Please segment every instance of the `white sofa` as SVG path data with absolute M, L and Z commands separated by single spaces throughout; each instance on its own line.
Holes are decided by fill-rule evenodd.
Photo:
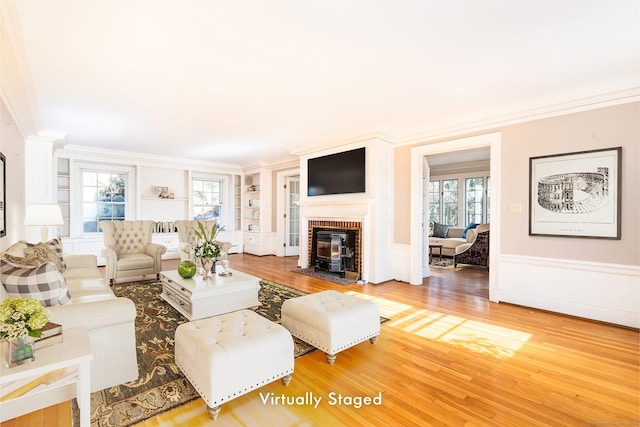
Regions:
M 453 227 L 449 227 L 447 231 L 446 237 L 429 236 L 429 244 L 442 244 L 442 255 L 453 257 L 456 252 L 456 248 L 460 245 L 465 244 L 470 244 L 475 240 L 476 234 L 476 229 L 469 229 L 463 239 L 462 235 L 465 229 L 466 228 Z M 433 252 L 434 258 L 439 255 L 437 248 Z
M 50 320 L 63 326 L 63 339 L 65 330 L 82 327 L 88 329 L 93 355 L 91 366 L 91 392 L 96 391 L 138 379 L 138 370 L 136 350 L 135 327 L 136 308 L 132 301 L 126 298 L 116 297 L 98 270 L 96 257 L 92 255 L 78 254 L 65 254 L 63 259 L 67 266 L 62 274 L 66 281 L 72 301 L 66 304 L 47 307 L 51 314 Z M 27 413 L 39 408 L 59 403 L 68 400 L 76 394 L 73 386 L 57 389 L 49 393 L 43 393 L 39 398 L 8 407 L 11 414 L 3 414 L 3 419 L 7 419 Z M 14 244 L 1 255 L 10 254 L 16 256 L 22 256 L 20 244 Z M 3 282 L 0 288 L 0 300 L 4 300 L 8 295 Z

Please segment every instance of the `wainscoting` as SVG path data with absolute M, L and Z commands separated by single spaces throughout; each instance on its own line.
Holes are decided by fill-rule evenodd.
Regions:
M 498 287 L 491 290 L 491 300 L 512 303 L 636 328 L 640 328 L 640 267 L 634 266 L 512 255 L 500 255 L 498 263 Z

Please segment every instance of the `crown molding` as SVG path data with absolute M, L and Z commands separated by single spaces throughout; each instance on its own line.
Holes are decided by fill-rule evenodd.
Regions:
M 210 172 L 213 170 L 217 173 L 242 174 L 242 168 L 236 164 L 200 160 L 158 155 L 120 150 L 115 150 L 70 144 L 66 144 L 56 149 L 54 156 L 59 157 L 94 162 L 121 164 L 128 164 L 140 166 L 157 167 L 173 169 L 186 169 L 194 171 Z
M 290 153 L 295 156 L 303 156 L 319 152 L 330 151 L 338 147 L 342 148 L 348 146 L 361 145 L 373 141 L 381 142 L 395 145 L 392 138 L 387 135 L 379 133 L 373 133 L 349 140 L 335 141 L 325 144 L 312 146 L 312 145 L 301 146 L 290 150 Z
M 537 107 L 532 103 L 526 106 L 507 108 L 505 113 L 486 117 L 469 117 L 465 120 L 460 120 L 456 123 L 435 123 L 428 130 L 405 137 L 396 139 L 395 146 L 401 146 L 410 145 L 452 137 L 470 133 L 481 132 L 516 124 L 597 109 L 640 101 L 640 86 L 635 86 L 628 88 L 564 101 L 541 103 Z

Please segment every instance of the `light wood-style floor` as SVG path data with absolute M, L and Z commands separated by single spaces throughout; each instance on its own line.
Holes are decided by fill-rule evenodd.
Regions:
M 296 360 L 293 380 L 287 388 L 277 381 L 225 404 L 217 421 L 211 422 L 201 399 L 140 424 L 144 426 L 314 426 L 337 425 L 406 426 L 418 425 L 459 426 L 551 426 L 638 425 L 640 409 L 639 332 L 634 330 L 507 304 L 490 303 L 485 296 L 488 277 L 486 270 L 476 267 L 467 267 L 459 271 L 432 269 L 433 275 L 420 287 L 394 281 L 378 284 L 340 286 L 291 272 L 296 266 L 297 258 L 259 257 L 246 254 L 233 254 L 229 260 L 233 268 L 309 292 L 331 289 L 359 295 L 377 302 L 384 316 L 392 319 L 382 325 L 380 340 L 376 345 L 365 342 L 339 353 L 334 366 L 328 365 L 319 350 Z M 67 403 L 3 423 L 2 427 L 29 426 L 70 426 L 69 407 Z M 353 402 L 364 396 L 381 397 L 381 404 L 356 407 Z M 301 398 L 300 404 L 283 406 L 265 397 Z M 316 407 L 305 404 L 305 396 L 321 397 L 323 401 Z M 166 261 L 165 269 L 177 267 L 177 261 Z

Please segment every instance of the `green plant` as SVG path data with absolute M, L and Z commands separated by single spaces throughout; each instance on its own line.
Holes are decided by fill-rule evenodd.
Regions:
M 5 338 L 9 340 L 25 336 L 29 336 L 37 338 L 41 336 L 41 329 L 47 324 L 49 317 L 49 312 L 37 301 L 31 298 L 15 297 L 9 297 L 4 300 L 0 306 L 0 338 Z
M 221 253 L 221 247 L 215 240 L 220 231 L 224 230 L 224 227 L 215 226 L 208 234 L 202 222 L 198 222 L 198 226 L 200 231 L 196 230 L 195 233 L 198 238 L 198 243 L 193 246 L 195 258 L 201 258 L 216 259 L 220 257 Z

